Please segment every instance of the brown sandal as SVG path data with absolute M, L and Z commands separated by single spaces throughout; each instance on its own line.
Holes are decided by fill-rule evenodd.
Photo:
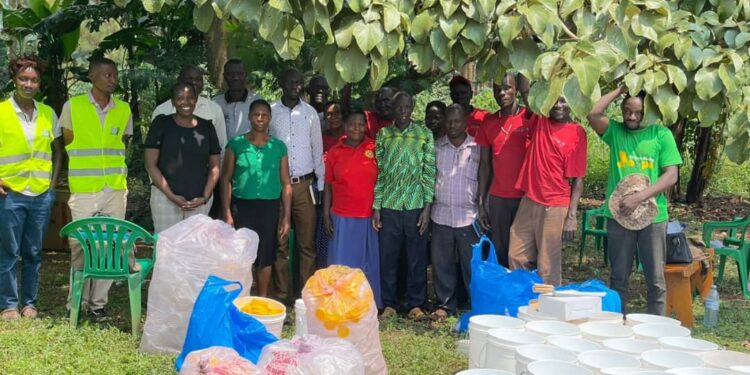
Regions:
M 34 306 L 28 305 L 21 310 L 20 315 L 25 318 L 36 319 L 38 315 L 38 311 Z
M 21 316 L 16 308 L 11 308 L 5 310 L 0 313 L 0 317 L 4 320 L 7 321 L 16 320 L 20 318 Z
M 420 321 L 426 318 L 426 316 L 422 310 L 422 309 L 418 307 L 414 307 L 409 311 L 408 316 L 413 319 L 417 321 Z
M 448 314 L 444 309 L 440 308 L 439 308 L 436 310 L 431 314 L 433 319 L 439 321 L 445 320 L 448 316 Z

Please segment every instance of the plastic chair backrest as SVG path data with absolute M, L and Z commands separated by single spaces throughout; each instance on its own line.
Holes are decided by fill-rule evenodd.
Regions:
M 84 273 L 101 276 L 127 276 L 130 272 L 131 259 L 131 251 L 139 239 L 146 244 L 154 244 L 155 240 L 151 234 L 141 227 L 128 221 L 110 217 L 91 217 L 74 221 L 63 227 L 60 232 L 60 237 L 73 237 L 81 244 L 84 258 Z
M 584 216 L 585 221 L 583 224 L 584 230 L 589 229 L 602 229 L 600 228 L 591 228 L 591 224 L 595 222 L 592 220 L 598 217 L 603 217 L 605 213 L 605 207 L 601 205 L 601 207 L 584 211 Z

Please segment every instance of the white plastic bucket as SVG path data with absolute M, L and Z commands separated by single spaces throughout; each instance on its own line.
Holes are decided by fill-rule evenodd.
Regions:
M 666 337 L 688 337 L 692 334 L 689 329 L 678 325 L 659 323 L 644 323 L 632 327 L 634 333 L 637 339 L 640 339 L 648 341 L 657 342 L 659 338 Z
M 658 339 L 659 344 L 661 345 L 663 349 L 677 350 L 686 352 L 699 353 L 709 351 L 718 350 L 719 346 L 713 342 L 689 337 L 663 337 Z
M 656 323 L 677 325 L 681 325 L 680 321 L 672 318 L 659 315 L 648 314 L 638 313 L 634 313 L 630 314 L 627 314 L 625 318 L 625 324 L 629 326 L 635 326 L 640 324 L 651 323 Z
M 578 360 L 580 364 L 600 375 L 602 369 L 616 367 L 640 367 L 640 361 L 632 356 L 624 353 L 608 350 L 594 350 L 578 354 Z
M 476 315 L 469 318 L 469 368 L 484 368 L 485 356 L 487 337 L 487 333 L 490 329 L 497 328 L 502 328 L 518 330 L 523 330 L 524 322 L 520 319 L 502 315 Z
M 524 374 L 529 364 L 536 361 L 554 361 L 574 364 L 576 361 L 576 354 L 573 352 L 558 348 L 551 345 L 543 344 L 536 344 L 532 345 L 518 346 L 516 354 L 516 374 Z
M 729 370 L 731 366 L 750 366 L 750 354 L 740 353 L 742 352 L 718 350 L 716 351 L 712 351 L 701 353 L 699 355 L 705 363 L 706 367 L 717 368 Z
M 594 322 L 582 323 L 579 327 L 584 338 L 597 342 L 602 342 L 608 339 L 624 339 L 633 338 L 634 334 L 632 328 L 624 325 L 620 325 L 602 322 Z
M 666 372 L 667 374 L 682 375 L 734 375 L 730 371 L 722 369 L 717 369 L 701 367 L 692 367 L 690 368 L 682 368 L 667 370 Z M 746 373 L 750 374 L 750 372 Z
M 589 317 L 586 321 L 593 322 L 602 322 L 614 324 L 624 325 L 623 314 L 615 312 L 603 311 Z
M 550 315 L 543 314 L 532 308 L 528 306 L 523 306 L 518 308 L 518 317 L 526 322 L 536 321 L 543 320 L 560 321 L 560 319 Z
M 514 375 L 514 373 L 500 370 L 490 369 L 467 369 L 469 370 L 464 370 L 457 373 L 456 375 Z
M 528 364 L 526 374 L 529 375 L 593 375 L 592 371 L 574 364 L 554 361 L 536 361 Z
M 268 298 L 256 296 L 244 296 L 236 299 L 233 302 L 236 307 L 241 310 L 243 306 L 249 303 L 254 299 L 263 300 L 276 305 L 282 308 L 282 313 L 274 315 L 264 315 L 248 314 L 263 324 L 266 328 L 268 332 L 280 339 L 286 314 L 286 307 L 281 303 L 275 300 Z
M 674 350 L 657 349 L 644 352 L 641 355 L 641 359 L 643 363 L 643 367 L 662 371 L 684 367 L 701 367 L 704 365 L 704 361 L 696 355 L 690 353 Z
M 740 374 L 750 374 L 750 365 L 741 365 L 739 366 L 732 366 L 731 365 L 730 370 Z M 721 369 L 714 369 L 718 371 Z
M 576 325 L 569 323 L 557 321 L 541 320 L 539 321 L 533 321 L 526 323 L 526 330 L 544 336 L 562 335 L 563 336 L 576 336 L 580 337 L 580 329 Z
M 604 341 L 603 344 L 606 349 L 620 352 L 631 355 L 636 358 L 640 358 L 641 353 L 646 352 L 644 351 L 659 349 L 660 344 L 648 341 L 633 339 L 610 339 Z
M 515 357 L 517 348 L 524 345 L 537 344 L 543 344 L 545 340 L 542 336 L 529 332 L 499 328 L 488 330 L 486 349 L 486 355 L 484 367 L 503 370 L 511 372 L 515 371 L 516 365 L 516 361 Z
M 645 373 L 652 372 L 652 370 L 638 367 L 613 367 L 600 370 L 600 375 L 616 375 L 637 374 L 639 375 L 645 372 Z
M 300 298 L 295 301 L 295 335 L 300 336 L 308 333 L 307 328 L 306 307 L 304 303 L 304 300 Z
M 548 344 L 567 350 L 577 353 L 579 353 L 591 350 L 598 350 L 603 349 L 602 345 L 593 341 L 582 338 L 571 336 L 548 336 L 546 340 Z

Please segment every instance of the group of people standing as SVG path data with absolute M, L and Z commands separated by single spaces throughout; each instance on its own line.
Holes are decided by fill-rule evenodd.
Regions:
M 203 97 L 203 72 L 193 65 L 182 68 L 169 100 L 156 107 L 146 139 L 145 163 L 152 184 L 150 203 L 156 233 L 196 214 L 209 214 L 236 227 L 256 230 L 260 239 L 255 267 L 258 294 L 287 301 L 294 296 L 294 277 L 302 285 L 317 268 L 333 263 L 361 268 L 368 278 L 383 318 L 394 315 L 404 306 L 413 319 L 426 317 L 427 267 L 431 262 L 436 300 L 433 316 L 440 319 L 456 312 L 459 288 L 469 289 L 471 250 L 481 231 L 490 231 L 501 264 L 509 268 L 537 269 L 547 283 L 560 285 L 562 241 L 574 238 L 577 207 L 586 170 L 587 141 L 585 129 L 571 119 L 569 105 L 560 97 L 549 114 L 537 114 L 518 104 L 518 93 L 525 104 L 530 84 L 522 75 L 507 74 L 492 86 L 500 110 L 493 114 L 472 106 L 473 84 L 459 75 L 449 82 L 452 105 L 433 101 L 426 106 L 424 124 L 412 120 L 414 101 L 410 94 L 384 87 L 373 94 L 373 111 L 352 110 L 343 104 L 328 101 L 329 88 L 323 76 L 313 76 L 306 87 L 311 103 L 302 100 L 306 82 L 299 70 L 287 69 L 277 79 L 283 95 L 271 104 L 247 90 L 243 61 L 231 58 L 224 66 L 225 92 L 211 99 Z M 65 151 L 68 157 L 71 212 L 74 220 L 100 214 L 124 219 L 127 200 L 127 169 L 124 151 L 133 127 L 129 105 L 111 96 L 117 86 L 117 67 L 110 59 L 93 59 L 89 65 L 90 93 L 72 97 L 64 106 L 59 121 L 51 108 L 33 99 L 40 87 L 41 63 L 32 56 L 11 60 L 10 70 L 17 91 L 0 105 L 0 302 L 3 318 L 35 317 L 42 241 Z M 609 120 L 602 111 L 626 90 L 619 89 L 602 97 L 587 120 L 612 150 L 608 197 L 621 178 L 632 173 L 648 173 L 654 184 L 622 203 L 628 210 L 655 196 L 660 204 L 656 223 L 640 231 L 630 231 L 609 220 L 613 287 L 626 300 L 633 255 L 638 250 L 649 286 L 649 313 L 664 313 L 665 289 L 663 271 L 665 246 L 666 191 L 675 181 L 680 158 L 670 132 L 659 126 L 642 127 L 643 97 L 627 95 L 622 103 L 624 122 Z M 111 281 L 88 281 L 82 303 L 96 321 L 106 319 L 105 307 Z M 292 228 L 299 269 L 291 276 L 288 270 L 290 233 Z M 71 240 L 71 269 L 82 269 L 81 246 Z M 650 164 L 627 165 L 615 163 L 622 153 L 635 160 L 652 160 Z M 22 294 L 19 302 L 15 266 L 22 258 Z

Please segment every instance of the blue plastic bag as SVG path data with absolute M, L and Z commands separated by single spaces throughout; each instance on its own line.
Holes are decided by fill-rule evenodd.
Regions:
M 494 246 L 487 236 L 483 235 L 478 243 L 474 244 L 472 251 L 470 293 L 472 310 L 461 316 L 459 323 L 459 330 L 463 332 L 468 328 L 469 318 L 474 315 L 487 314 L 494 314 L 516 316 L 519 307 L 527 305 L 530 300 L 537 298 L 538 294 L 533 292 L 533 284 L 543 282 L 536 272 L 521 270 L 510 271 L 498 263 L 497 257 Z M 486 245 L 489 249 L 487 259 L 483 259 L 483 249 Z
M 607 287 L 603 281 L 596 279 L 592 279 L 581 283 L 562 286 L 556 288 L 557 291 L 570 290 L 574 290 L 584 292 L 605 292 L 606 294 L 602 299 L 602 310 L 606 311 L 622 313 L 621 305 L 621 301 L 618 293 L 615 291 Z
M 242 312 L 232 303 L 239 295 L 243 288 L 241 283 L 236 281 L 228 281 L 215 276 L 209 276 L 195 302 L 182 351 L 176 362 L 177 371 L 181 369 L 184 359 L 190 352 L 214 346 L 221 346 L 233 348 L 244 358 L 256 363 L 264 346 L 279 340 L 266 330 L 265 326 L 254 318 Z M 226 290 L 233 285 L 238 287 L 232 290 Z

